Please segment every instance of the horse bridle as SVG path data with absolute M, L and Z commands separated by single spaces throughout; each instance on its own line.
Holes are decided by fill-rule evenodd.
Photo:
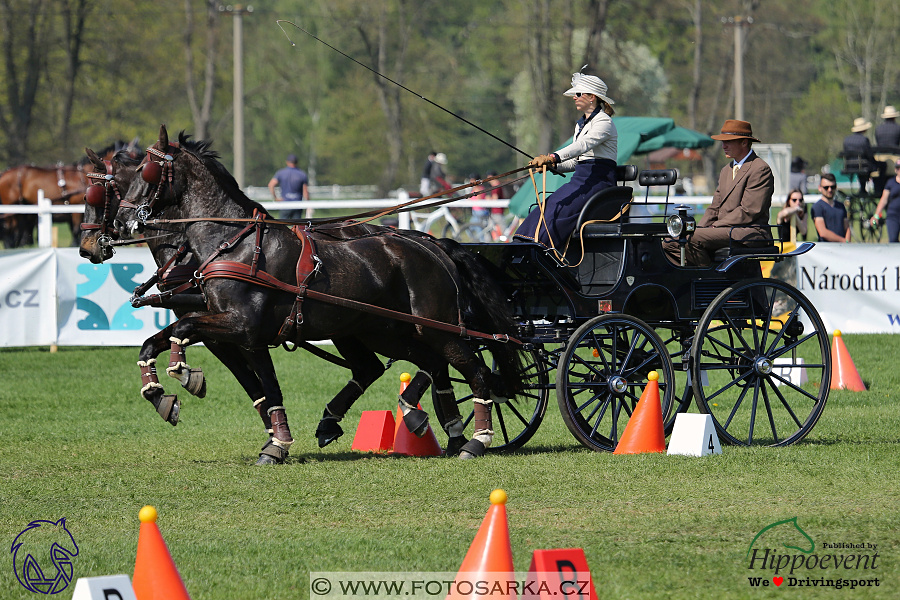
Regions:
M 102 246 L 108 246 L 111 241 L 108 231 L 113 228 L 113 216 L 110 210 L 110 202 L 113 195 L 118 199 L 121 205 L 122 200 L 120 191 L 114 177 L 114 168 L 112 162 L 108 160 L 103 160 L 107 173 L 90 172 L 85 174 L 89 179 L 96 181 L 87 188 L 85 195 L 85 202 L 99 211 L 102 206 L 103 213 L 99 223 L 81 223 L 81 231 L 100 230 L 100 236 L 97 241 Z
M 122 204 L 127 207 L 135 209 L 137 218 L 141 223 L 145 223 L 152 215 L 154 205 L 160 197 L 163 186 L 161 184 L 164 178 L 171 189 L 173 185 L 174 173 L 174 158 L 172 153 L 178 148 L 177 144 L 169 144 L 165 153 L 151 146 L 147 148 L 147 156 L 142 164 L 137 167 L 143 180 L 147 183 L 156 187 L 155 192 L 149 202 L 137 207 L 130 203 Z M 150 156 L 156 156 L 159 160 L 153 160 Z

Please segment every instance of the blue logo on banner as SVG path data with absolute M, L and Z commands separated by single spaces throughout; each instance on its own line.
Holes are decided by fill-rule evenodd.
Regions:
M 76 270 L 88 280 L 76 286 L 76 308 L 88 314 L 77 323 L 78 328 L 84 330 L 139 330 L 143 328 L 143 322 L 134 315 L 136 308 L 132 307 L 130 301 L 124 302 L 115 312 L 111 320 L 100 306 L 86 297 L 100 289 L 112 273 L 113 278 L 119 287 L 130 294 L 140 284 L 133 279 L 144 270 L 144 265 L 137 263 L 127 263 L 123 264 L 80 264 Z M 159 330 L 168 325 L 169 318 L 167 314 L 166 324 L 160 326 L 157 318 L 155 324 Z
M 14 540 L 11 549 L 15 574 L 21 585 L 32 592 L 43 594 L 56 594 L 66 589 L 73 577 L 72 559 L 78 555 L 79 549 L 66 525 L 65 517 L 55 522 L 43 520 L 32 521 Z

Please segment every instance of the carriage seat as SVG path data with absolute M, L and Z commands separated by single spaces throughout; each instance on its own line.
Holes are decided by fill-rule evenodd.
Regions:
M 620 185 L 601 190 L 592 196 L 583 207 L 576 223 L 575 232 L 581 231 L 582 225 L 586 222 L 597 220 L 607 221 L 612 219 L 625 207 L 621 216 L 622 220 L 627 218 L 628 206 L 633 196 L 633 188 L 626 186 Z M 635 181 L 638 177 L 638 170 L 636 165 L 618 165 L 615 170 L 615 177 L 618 182 Z M 604 223 L 590 226 L 592 227 L 615 226 L 611 224 Z
M 776 255 L 781 253 L 780 248 L 773 244 L 762 246 L 736 246 L 721 248 L 714 253 L 713 260 L 715 262 L 723 261 L 732 256 L 741 255 Z
M 841 174 L 846 176 L 861 175 L 868 175 L 874 171 L 877 167 L 872 162 L 866 155 L 855 153 L 852 154 L 848 153 L 840 152 L 838 156 L 843 159 L 843 166 L 841 170 Z

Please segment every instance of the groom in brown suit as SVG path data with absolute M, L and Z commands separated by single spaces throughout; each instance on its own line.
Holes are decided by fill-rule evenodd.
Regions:
M 708 267 L 716 250 L 732 245 L 737 246 L 770 245 L 772 237 L 768 227 L 772 197 L 774 192 L 774 178 L 770 168 L 751 148 L 751 143 L 760 141 L 753 137 L 750 123 L 736 120 L 726 120 L 720 134 L 711 137 L 722 142 L 725 155 L 731 160 L 720 172 L 718 184 L 713 200 L 686 245 L 686 264 Z M 675 263 L 680 264 L 680 245 L 674 240 L 666 240 L 663 245 L 665 250 Z

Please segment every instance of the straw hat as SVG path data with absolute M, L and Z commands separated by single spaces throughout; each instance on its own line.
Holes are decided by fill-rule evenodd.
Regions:
M 729 119 L 725 121 L 720 134 L 711 136 L 715 140 L 724 141 L 742 139 L 748 139 L 755 142 L 761 142 L 757 138 L 753 137 L 751 125 L 749 122 Z
M 438 153 L 435 157 L 435 162 L 442 165 L 446 165 L 448 161 L 446 155 L 443 153 Z
M 573 97 L 578 93 L 586 93 L 595 95 L 608 104 L 615 104 L 615 102 L 607 96 L 607 86 L 603 80 L 596 76 L 588 75 L 579 72 L 573 74 L 571 82 L 571 88 L 564 92 L 564 95 Z M 587 64 L 582 69 L 587 68 Z
M 871 128 L 872 124 L 864 119 L 865 118 L 860 117 L 855 119 L 851 132 L 855 133 L 860 132 L 866 131 Z
M 900 116 L 900 112 L 897 111 L 891 104 L 885 107 L 884 111 L 881 115 L 881 118 L 884 119 L 896 118 L 896 117 Z

